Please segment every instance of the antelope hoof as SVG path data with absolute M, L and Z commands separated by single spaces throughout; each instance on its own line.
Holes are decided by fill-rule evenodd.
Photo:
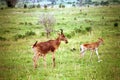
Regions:
M 101 60 L 97 61 L 99 62 L 103 61 Z
M 37 68 L 37 65 L 34 65 L 34 68 Z

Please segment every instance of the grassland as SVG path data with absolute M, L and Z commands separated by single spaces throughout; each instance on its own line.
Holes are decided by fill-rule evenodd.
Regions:
M 8 9 L 0 10 L 0 80 L 120 80 L 120 13 L 119 8 L 120 6 L 105 6 L 103 7 L 93 7 L 71 8 L 67 8 L 61 9 L 51 8 L 46 10 L 42 9 Z M 56 52 L 56 66 L 54 69 L 52 66 L 52 57 L 51 53 L 47 55 L 47 68 L 44 68 L 43 64 L 43 60 L 44 59 L 40 58 L 38 64 L 38 68 L 36 69 L 33 68 L 33 60 L 32 62 L 33 52 L 31 48 L 31 47 L 34 43 L 36 40 L 41 41 L 47 41 L 47 40 L 56 38 L 58 33 L 54 32 L 53 32 L 49 39 L 45 38 L 47 37 L 43 35 L 44 30 L 42 26 L 37 24 L 39 17 L 41 13 L 50 13 L 54 14 L 56 19 L 55 30 L 63 29 L 65 34 L 68 38 L 69 43 L 67 44 L 66 45 L 63 41 L 61 44 L 59 48 Z M 90 53 L 91 52 L 87 51 L 84 58 L 80 60 L 80 53 L 79 48 L 80 44 L 85 43 L 96 41 L 98 37 L 102 37 L 104 40 L 104 44 L 99 47 L 99 52 L 100 56 L 103 61 L 99 63 L 97 61 L 97 56 L 94 54 L 92 58 L 92 61 L 89 60 Z M 88 27 L 91 27 L 91 33 L 85 29 Z M 118 23 L 118 26 L 114 26 L 115 23 Z M 73 51 L 70 50 L 74 48 L 77 50 Z

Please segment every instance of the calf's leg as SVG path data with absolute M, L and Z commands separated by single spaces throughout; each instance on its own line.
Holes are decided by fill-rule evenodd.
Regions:
M 54 68 L 55 66 L 55 56 L 54 51 L 52 54 L 53 66 Z
M 38 60 L 40 55 L 36 53 L 35 53 L 33 58 L 33 62 L 34 68 L 37 68 L 37 60 Z

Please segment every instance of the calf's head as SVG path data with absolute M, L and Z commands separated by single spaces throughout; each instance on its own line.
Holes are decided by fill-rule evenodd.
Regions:
M 68 41 L 64 34 L 62 29 L 59 30 L 61 30 L 61 34 L 59 34 L 59 38 L 60 40 L 66 42 L 64 43 L 68 43 Z
M 101 44 L 105 43 L 104 42 L 102 38 L 98 38 L 98 40 L 100 43 Z

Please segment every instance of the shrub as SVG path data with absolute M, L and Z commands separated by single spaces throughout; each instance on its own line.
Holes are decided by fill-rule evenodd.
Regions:
M 48 38 L 49 37 L 51 32 L 52 32 L 54 28 L 54 24 L 56 23 L 56 19 L 55 19 L 54 15 L 50 14 L 42 14 L 40 17 L 38 22 L 42 24 L 45 30 L 47 37 Z
M 85 28 L 87 32 L 91 32 L 92 31 L 92 27 L 87 27 Z
M 102 16 L 102 19 L 104 19 L 104 16 Z
M 74 31 L 78 33 L 80 33 L 82 31 L 81 27 L 77 27 L 73 29 L 75 30 Z
M 65 5 L 61 3 L 59 4 L 59 8 L 65 8 Z
M 74 35 L 75 37 L 75 32 L 73 31 L 69 33 L 67 33 L 65 34 L 68 39 L 69 37 L 69 39 L 73 37 Z
M 45 36 L 45 33 L 43 32 L 42 31 L 41 36 Z
M 65 18 L 62 18 L 62 20 L 65 20 Z
M 44 9 L 47 9 L 47 5 L 44 5 Z
M 27 22 L 25 22 L 25 25 L 27 25 Z
M 15 40 L 21 39 L 25 37 L 25 36 L 20 34 L 16 34 L 14 37 Z
M 27 8 L 27 6 L 28 5 L 24 4 L 24 8 Z
M 109 4 L 109 2 L 107 1 L 101 1 L 101 3 L 100 4 L 104 6 L 106 5 L 107 7 Z
M 0 41 L 4 41 L 8 39 L 5 38 L 0 36 Z
M 30 22 L 27 24 L 32 25 L 34 25 Z
M 32 5 L 32 8 L 35 8 L 35 5 Z
M 65 5 L 62 5 L 62 8 L 65 8 Z
M 38 3 L 37 8 L 41 8 L 41 5 L 39 4 Z
M 76 6 L 74 2 L 72 3 L 72 7 L 75 7 Z
M 118 27 L 118 23 L 116 23 L 118 22 L 114 23 L 114 27 Z
M 66 34 L 66 37 L 70 39 L 72 37 L 71 34 Z
M 16 34 L 14 37 L 15 40 L 22 39 L 29 36 L 35 35 L 35 32 L 29 31 L 27 31 L 24 35 L 20 34 Z
M 29 9 L 34 8 L 35 8 L 35 5 L 29 5 L 28 7 Z
M 60 8 L 62 8 L 62 4 L 60 2 L 59 7 Z
M 75 18 L 74 16 L 74 20 L 77 20 L 76 16 Z
M 3 10 L 5 8 L 1 7 L 0 9 Z
M 20 25 L 24 25 L 24 23 L 23 22 L 19 22 Z
M 25 37 L 33 35 L 35 35 L 35 32 L 29 31 L 28 30 L 25 34 Z

